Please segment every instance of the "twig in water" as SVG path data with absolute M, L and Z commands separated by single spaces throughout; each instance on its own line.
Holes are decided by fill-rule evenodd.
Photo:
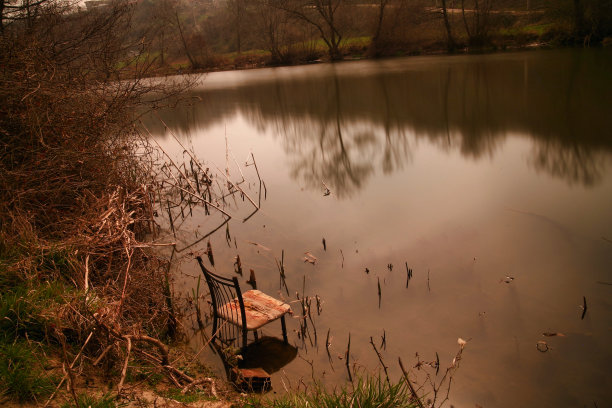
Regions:
M 257 289 L 257 285 L 256 280 L 255 273 L 253 269 L 250 269 L 250 276 L 248 281 L 247 279 L 247 283 L 252 286 L 253 289 Z
M 298 357 L 310 365 L 311 369 L 311 376 L 314 382 L 315 381 L 316 381 L 314 374 L 314 360 L 308 360 L 298 354 Z
M 215 266 L 213 253 L 212 251 L 212 247 L 210 241 L 208 241 L 207 244 L 207 255 L 210 262 L 213 267 Z
M 410 287 L 409 286 L 409 282 L 412 277 L 412 269 L 409 268 L 407 262 L 405 262 L 406 270 L 406 288 Z
M 409 388 L 414 399 L 420 408 L 425 408 L 421 400 L 418 396 L 412 384 L 409 379 L 408 374 L 404 367 L 402 362 L 401 357 L 398 357 L 399 364 L 405 380 Z
M 326 250 L 326 241 L 324 237 L 322 240 L 322 242 L 324 250 L 325 252 Z
M 377 276 L 378 293 L 378 306 L 380 309 L 381 305 L 381 289 L 380 280 Z
M 345 354 L 345 362 L 349 379 L 352 383 L 353 381 L 352 374 L 351 374 L 349 358 L 350 358 L 350 351 L 351 339 L 351 335 L 349 331 L 349 334 L 347 348 Z
M 229 224 L 230 223 L 226 224 L 226 241 L 229 247 L 231 248 L 231 238 L 229 228 Z
M 319 317 L 322 311 L 322 301 L 319 295 L 315 295 L 316 302 L 317 308 L 317 314 Z
M 340 249 L 341 256 L 342 260 L 341 267 L 342 269 L 344 265 L 344 257 L 342 249 Z
M 289 292 L 288 287 L 286 283 L 284 267 L 284 250 L 282 250 L 281 259 L 280 263 L 276 257 L 275 260 L 277 267 L 279 271 L 279 290 L 280 288 L 281 290 L 284 285 L 287 295 L 288 296 L 289 296 Z
M 198 324 L 199 329 L 202 330 L 204 329 L 204 325 L 201 318 L 201 310 L 199 302 L 200 297 L 199 294 L 201 281 L 201 277 L 202 276 L 198 275 L 198 279 L 196 289 L 193 291 L 194 303 L 196 311 L 196 320 Z
M 174 226 L 173 219 L 172 215 L 169 201 L 167 199 L 167 210 L 170 222 L 171 229 L 175 238 L 176 238 L 176 234 Z
M 586 298 L 587 297 L 583 296 L 583 304 L 582 308 L 583 310 L 581 318 L 581 320 L 583 320 L 586 314 L 587 310 L 587 305 Z
M 239 255 L 237 255 L 235 259 L 236 259 L 234 263 L 234 269 L 236 273 L 242 276 L 243 274 L 241 260 Z
M 373 341 L 373 337 L 370 337 L 370 343 L 376 353 L 385 373 L 386 379 L 389 386 L 391 386 L 388 373 L 388 368 L 384 363 L 382 356 L 376 347 Z
M 428 268 L 428 273 L 427 282 L 428 292 L 432 291 L 430 289 L 430 272 Z

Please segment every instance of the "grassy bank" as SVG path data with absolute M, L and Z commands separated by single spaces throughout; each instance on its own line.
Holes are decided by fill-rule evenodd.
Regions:
M 332 390 L 328 390 L 321 385 L 315 384 L 313 388 L 303 392 L 290 393 L 273 400 L 255 400 L 245 404 L 246 407 L 255 408 L 306 408 L 310 407 L 349 408 L 353 407 L 372 408 L 419 408 L 419 403 L 412 396 L 407 385 L 404 381 L 392 383 L 380 377 L 367 377 L 359 379 L 353 384 Z

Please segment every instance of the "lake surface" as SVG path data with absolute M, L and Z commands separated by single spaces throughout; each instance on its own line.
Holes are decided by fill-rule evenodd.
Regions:
M 231 246 L 227 244 L 225 226 L 210 237 L 218 273 L 233 275 L 233 258 L 239 253 L 244 271 L 255 269 L 259 290 L 294 301 L 296 293 L 322 298 L 322 313 L 311 312 L 318 336 L 298 337 L 299 319 L 289 319 L 290 342 L 298 348 L 299 357 L 271 377 L 276 392 L 310 385 L 313 377 L 327 385 L 339 385 L 349 380 L 343 358 L 351 335 L 350 364 L 358 373 L 374 373 L 381 365 L 369 341 L 372 336 L 394 380 L 400 377 L 398 357 L 420 378 L 415 352 L 425 361 L 440 359 L 440 375 L 452 363 L 460 338 L 468 340 L 451 388 L 450 401 L 455 407 L 577 406 L 612 405 L 612 95 L 612 50 L 560 50 L 473 56 L 433 56 L 208 74 L 193 92 L 193 103 L 157 114 L 184 143 L 189 145 L 211 169 L 229 167 L 232 181 L 248 180 L 242 186 L 251 197 L 258 197 L 258 180 L 253 167 L 244 165 L 252 152 L 266 187 L 260 210 L 246 222 L 242 222 L 253 210 L 247 201 L 229 199 Z M 183 225 L 176 241 L 183 247 L 217 226 L 220 218 L 197 212 Z M 177 268 L 175 291 L 189 295 L 199 271 L 191 253 L 203 254 L 205 241 L 192 247 Z M 182 151 L 158 118 L 151 117 L 144 122 L 168 152 L 180 156 Z M 289 295 L 280 288 L 276 261 L 283 249 Z M 263 333 L 280 337 L 280 323 L 265 326 Z M 217 357 L 207 352 L 205 360 L 220 367 Z M 331 365 L 324 344 L 329 329 Z M 304 261 L 306 251 L 317 259 L 314 265 Z M 538 341 L 546 341 L 548 352 L 538 351 Z M 413 273 L 407 288 L 406 263 Z M 293 303 L 295 316 L 301 315 L 301 305 Z M 565 336 L 546 337 L 542 333 L 561 333 Z M 583 296 L 588 310 L 582 319 Z M 247 271 L 240 284 L 246 289 Z M 194 336 L 194 349 L 202 343 Z M 384 335 L 387 348 L 380 347 Z

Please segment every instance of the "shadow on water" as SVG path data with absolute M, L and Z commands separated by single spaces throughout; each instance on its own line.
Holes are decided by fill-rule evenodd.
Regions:
M 295 359 L 297 355 L 297 348 L 275 337 L 264 336 L 245 347 L 240 349 L 240 359 L 230 350 L 223 346 L 221 342 L 214 340 L 209 344 L 214 353 L 221 359 L 228 381 L 232 382 L 239 390 L 250 392 L 262 392 L 269 391 L 271 387 L 270 375 L 276 373 Z
M 281 339 L 267 336 L 262 338 L 255 342 L 248 345 L 242 352 L 242 359 L 238 365 L 241 368 L 263 368 L 267 373 L 272 374 L 277 372 L 294 360 L 297 355 L 297 349 L 293 346 L 289 344 L 285 344 Z
M 593 186 L 601 180 L 604 162 L 602 155 L 612 152 L 612 136 L 609 131 L 610 104 L 608 99 L 612 91 L 612 52 L 605 50 L 564 50 L 475 56 L 432 57 L 345 63 L 231 74 L 244 75 L 245 81 L 217 87 L 212 77 L 193 93 L 195 102 L 184 108 L 158 112 L 167 124 L 184 136 L 227 121 L 239 113 L 258 129 L 277 133 L 291 161 L 291 175 L 314 189 L 324 178 L 339 197 L 346 197 L 359 190 L 376 171 L 390 173 L 410 163 L 413 144 L 425 139 L 444 151 L 459 151 L 463 157 L 474 160 L 493 155 L 509 134 L 526 136 L 533 141 L 533 151 L 528 161 L 533 169 L 574 184 Z M 164 133 L 157 120 L 147 124 L 158 134 Z

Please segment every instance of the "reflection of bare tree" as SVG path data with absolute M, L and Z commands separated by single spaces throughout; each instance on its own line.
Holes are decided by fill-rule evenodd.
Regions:
M 580 184 L 586 186 L 593 186 L 602 179 L 604 173 L 606 160 L 604 155 L 598 152 L 575 143 L 571 146 L 564 145 L 556 142 L 545 142 L 534 145 L 534 150 L 529 162 L 535 170 L 544 172 L 556 178 L 562 179 L 571 184 Z
M 188 112 L 160 112 L 167 124 L 187 135 L 192 128 L 205 128 L 240 113 L 259 129 L 274 129 L 292 161 L 292 174 L 312 188 L 320 188 L 322 179 L 340 195 L 348 196 L 361 187 L 376 170 L 390 173 L 402 167 L 410 157 L 410 142 L 425 139 L 446 151 L 458 149 L 465 158 L 476 159 L 494 154 L 509 133 L 524 135 L 532 139 L 538 152 L 533 161 L 534 167 L 571 183 L 580 182 L 589 185 L 599 180 L 601 160 L 592 162 L 599 152 L 612 152 L 610 133 L 608 97 L 612 90 L 609 74 L 612 64 L 609 53 L 561 51 L 498 56 L 456 57 L 411 63 L 406 61 L 369 62 L 296 68 L 282 71 L 261 71 L 260 76 L 230 87 L 196 91 L 199 101 L 190 107 Z
M 323 181 L 331 186 L 339 197 L 348 196 L 351 192 L 359 189 L 368 176 L 373 173 L 373 163 L 362 154 L 370 147 L 375 148 L 375 140 L 370 133 L 350 125 L 345 125 L 342 116 L 341 91 L 337 75 L 333 75 L 326 100 L 316 101 L 327 106 L 319 123 L 313 124 L 318 131 L 310 133 L 302 129 L 292 135 L 287 134 L 287 139 L 293 135 L 291 146 L 287 151 L 291 154 L 296 154 L 297 158 L 293 166 L 292 175 L 301 180 L 311 187 L 321 186 Z

